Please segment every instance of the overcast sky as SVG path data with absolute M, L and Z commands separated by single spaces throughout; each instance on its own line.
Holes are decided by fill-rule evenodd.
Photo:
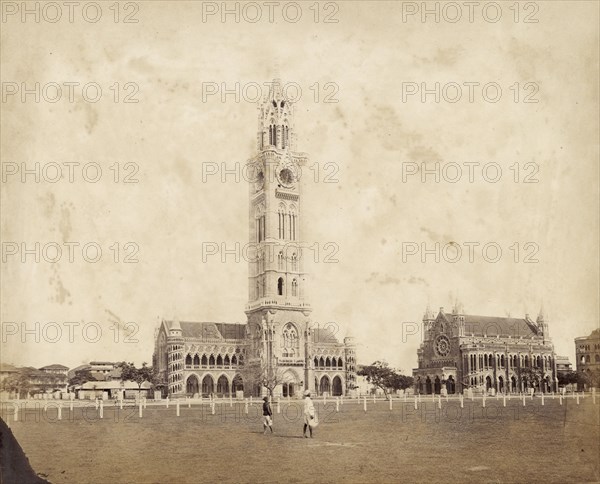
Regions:
M 232 247 L 248 242 L 248 188 L 245 180 L 231 175 L 221 182 L 221 167 L 239 170 L 256 151 L 257 112 L 253 87 L 277 76 L 302 88 L 296 107 L 297 149 L 309 153 L 312 169 L 304 173 L 304 241 L 320 249 L 318 260 L 309 264 L 313 319 L 319 324 L 335 323 L 340 339 L 350 330 L 357 337 L 359 363 L 383 358 L 407 373 L 415 366 L 420 335 L 402 336 L 403 322 L 420 321 L 426 306 L 450 309 L 457 298 L 469 314 L 535 318 L 543 302 L 556 352 L 574 358 L 574 339 L 598 328 L 598 6 L 593 2 L 537 2 L 539 12 L 521 11 L 518 23 L 505 3 L 500 20 L 493 24 L 476 10 L 471 24 L 466 7 L 458 23 L 446 21 L 456 15 L 447 9 L 439 24 L 418 14 L 402 18 L 402 2 L 340 2 L 337 9 L 320 4 L 318 24 L 309 3 L 301 3 L 302 17 L 293 24 L 294 11 L 277 8 L 271 24 L 266 6 L 256 23 L 215 15 L 202 19 L 202 2 L 140 2 L 138 12 L 121 10 L 117 24 L 107 2 L 97 23 L 89 23 L 76 11 L 70 24 L 66 7 L 59 21 L 22 22 L 18 13 L 1 24 L 3 91 L 40 84 L 40 103 L 32 96 L 6 95 L 2 104 L 2 216 L 3 262 L 2 287 L 3 361 L 38 367 L 57 362 L 71 367 L 94 359 L 151 362 L 154 332 L 159 318 L 244 323 L 247 298 L 247 261 L 215 255 L 202 260 L 203 242 Z M 31 169 L 40 162 L 41 180 L 6 174 L 23 163 Z M 91 241 L 103 249 L 100 262 L 85 262 L 80 248 Z M 103 169 L 97 183 L 85 182 L 81 167 L 94 161 Z M 134 323 L 136 344 L 113 330 L 115 321 Z M 40 263 L 30 254 L 22 263 L 21 242 L 32 248 L 40 242 Z M 52 184 L 52 162 L 62 165 L 64 178 Z M 420 88 L 434 89 L 439 82 L 440 102 L 430 93 L 422 103 Z M 54 257 L 52 243 L 60 244 L 64 251 L 54 264 L 43 259 Z M 85 83 L 99 83 L 102 97 L 95 103 L 93 86 L 82 92 Z M 439 244 L 439 263 L 432 252 L 422 261 L 421 248 L 434 249 Z M 220 96 L 222 88 L 237 89 L 242 97 Z M 65 242 L 78 243 L 70 263 Z M 432 170 L 423 183 L 413 170 Z M 65 82 L 77 83 L 71 103 Z M 68 162 L 75 162 L 73 183 L 68 181 Z M 62 85 L 62 95 L 55 103 L 56 91 L 52 83 Z M 139 23 L 122 23 L 127 13 Z M 123 183 L 128 174 L 139 183 Z M 139 262 L 123 263 L 126 254 Z M 84 175 L 94 178 L 94 164 Z M 97 339 L 92 321 L 102 329 Z M 463 177 L 453 184 L 459 166 Z M 216 84 L 219 93 L 205 96 Z M 21 322 L 33 333 L 22 334 Z M 496 246 L 503 252 L 494 263 Z M 218 175 L 202 175 L 215 167 Z M 246 9 L 247 20 L 257 14 Z

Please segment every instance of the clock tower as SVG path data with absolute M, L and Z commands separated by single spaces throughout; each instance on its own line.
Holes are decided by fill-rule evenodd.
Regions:
M 309 316 L 311 309 L 306 299 L 306 283 L 302 247 L 302 208 L 301 171 L 308 161 L 307 154 L 296 151 L 296 137 L 294 129 L 294 106 L 284 95 L 280 79 L 275 79 L 270 86 L 269 92 L 258 108 L 257 154 L 248 162 L 249 196 L 249 240 L 248 261 L 249 271 L 248 304 L 245 311 L 248 319 L 248 361 L 261 362 L 286 373 L 287 377 L 297 390 L 301 388 L 313 389 L 312 361 L 310 355 L 312 338 Z

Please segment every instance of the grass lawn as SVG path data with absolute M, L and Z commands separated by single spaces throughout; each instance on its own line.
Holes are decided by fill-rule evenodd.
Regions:
M 73 415 L 63 406 L 61 422 L 56 420 L 57 409 L 28 410 L 25 422 L 21 411 L 18 422 L 14 422 L 10 404 L 4 404 L 2 414 L 38 474 L 52 483 L 119 483 L 276 482 L 476 482 L 600 482 L 600 397 L 594 405 L 588 395 L 579 405 L 570 397 L 561 406 L 558 399 L 526 399 L 526 408 L 514 396 L 503 408 L 501 399 L 488 398 L 484 409 L 481 399 L 465 400 L 462 410 L 457 399 L 442 400 L 441 408 L 429 398 L 424 398 L 416 412 L 412 402 L 395 401 L 391 412 L 386 401 L 367 402 L 367 412 L 355 401 L 345 401 L 337 414 L 334 403 L 316 400 L 320 422 L 313 439 L 302 439 L 301 402 L 282 403 L 280 414 L 274 413 L 274 435 L 263 435 L 257 404 L 250 406 L 249 414 L 245 416 L 243 403 L 217 404 L 213 416 L 208 405 L 181 405 L 179 418 L 174 404 L 149 404 L 140 420 L 137 408 L 104 407 L 104 417 L 101 421 L 93 404 L 74 408 Z M 30 401 L 27 408 L 33 408 L 34 402 Z

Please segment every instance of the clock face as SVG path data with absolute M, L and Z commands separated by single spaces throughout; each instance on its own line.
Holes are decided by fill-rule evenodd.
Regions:
M 447 337 L 443 335 L 439 335 L 436 340 L 434 348 L 437 355 L 440 356 L 447 356 L 450 352 L 450 343 Z
M 286 187 L 291 187 L 295 181 L 295 177 L 291 169 L 287 167 L 286 167 L 279 171 L 278 176 L 278 177 L 280 184 Z

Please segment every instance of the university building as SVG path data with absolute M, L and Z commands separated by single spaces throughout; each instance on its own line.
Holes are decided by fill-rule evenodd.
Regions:
M 600 371 L 600 329 L 596 329 L 588 336 L 575 338 L 576 360 L 576 365 L 577 371 L 591 373 L 596 371 Z
M 436 317 L 428 307 L 422 321 L 422 342 L 418 351 L 418 368 L 413 370 L 416 392 L 427 394 L 436 393 L 460 393 L 470 388 L 475 390 L 508 393 L 519 393 L 533 386 L 528 379 L 526 369 L 532 368 L 542 373 L 542 391 L 556 391 L 558 386 L 554 348 L 549 335 L 548 324 L 541 310 L 535 322 L 526 314 L 524 318 L 478 316 L 464 314 L 462 307 L 457 304 L 451 312 L 445 312 L 443 306 Z
M 299 173 L 308 162 L 308 155 L 297 151 L 293 104 L 284 97 L 280 81 L 276 79 L 259 108 L 257 154 L 249 163 L 249 245 L 253 248 L 248 259 L 248 303 L 245 309 L 247 323 L 242 324 L 161 320 L 155 339 L 154 365 L 168 385 L 168 393 L 172 395 L 214 394 L 221 396 L 245 394 L 258 396 L 267 392 L 264 387 L 244 381 L 250 367 L 268 369 L 277 374 L 280 381 L 274 391 L 274 395 L 297 396 L 307 389 L 316 394 L 343 395 L 356 385 L 355 342 L 349 335 L 340 343 L 332 331 L 311 323 L 311 308 L 306 295 L 307 278 L 302 257 L 303 238 L 302 186 Z

